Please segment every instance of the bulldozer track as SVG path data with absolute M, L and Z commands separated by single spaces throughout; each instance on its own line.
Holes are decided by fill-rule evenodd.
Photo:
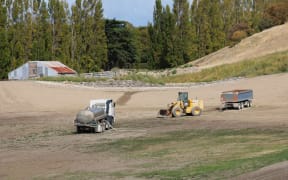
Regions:
M 116 105 L 117 104 L 121 106 L 126 105 L 134 94 L 139 93 L 136 91 L 130 91 L 132 92 L 128 91 L 130 92 L 126 92 L 116 101 Z

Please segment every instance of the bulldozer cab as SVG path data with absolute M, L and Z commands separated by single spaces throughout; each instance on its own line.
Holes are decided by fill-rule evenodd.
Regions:
M 178 92 L 178 101 L 182 101 L 185 105 L 186 104 L 188 103 L 188 92 Z

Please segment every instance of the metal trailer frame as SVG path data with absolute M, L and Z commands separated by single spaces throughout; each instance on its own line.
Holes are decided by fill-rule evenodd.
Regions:
M 224 110 L 230 108 L 236 108 L 239 110 L 240 110 L 247 107 L 252 107 L 253 95 L 253 90 L 249 89 L 240 89 L 242 90 L 238 90 L 226 91 L 221 93 L 221 100 L 222 104 L 221 105 L 220 110 Z

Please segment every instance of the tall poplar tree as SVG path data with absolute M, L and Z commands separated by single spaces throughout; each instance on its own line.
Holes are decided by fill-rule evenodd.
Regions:
M 178 62 L 174 60 L 178 58 L 177 56 L 179 54 L 176 52 L 175 45 L 177 35 L 175 35 L 176 28 L 175 24 L 176 22 L 175 17 L 171 11 L 169 6 L 167 5 L 163 12 L 162 30 L 164 34 L 163 35 L 163 49 L 159 67 L 161 68 L 174 67 L 177 63 Z
M 150 66 L 154 67 L 159 68 L 160 66 L 161 57 L 163 49 L 163 32 L 161 27 L 162 21 L 162 15 L 163 9 L 161 0 L 156 0 L 155 3 L 154 11 L 153 12 L 153 24 L 149 24 L 148 26 L 148 30 L 151 44 L 151 52 L 152 58 L 150 62 L 149 61 Z
M 221 4 L 220 0 L 216 0 L 211 2 L 211 5 L 209 13 L 210 19 L 211 29 L 210 33 L 211 39 L 211 43 L 212 47 L 211 48 L 211 52 L 212 52 L 216 51 L 225 46 L 225 38 L 226 38 L 224 29 L 224 25 L 222 17 L 221 8 Z
M 14 0 L 12 3 L 11 17 L 12 17 L 11 23 L 11 27 L 9 32 L 10 34 L 9 36 L 11 54 L 12 58 L 12 68 L 16 68 L 17 67 L 25 62 L 25 57 L 24 38 L 24 25 L 23 6 L 23 2 L 21 1 L 16 1 Z
M 190 12 L 191 30 L 191 45 L 190 49 L 191 53 L 191 60 L 197 59 L 199 56 L 198 52 L 198 48 L 199 40 L 197 35 L 198 29 L 199 31 L 197 24 L 197 16 L 198 0 L 193 0 L 193 3 L 191 5 Z
M 78 71 L 82 70 L 81 69 L 81 57 L 84 52 L 84 50 L 82 44 L 82 20 L 82 0 L 76 0 L 75 5 L 72 6 L 71 26 L 72 35 L 71 44 L 71 59 L 73 63 L 73 65 L 72 67 Z
M 103 9 L 101 0 L 76 0 L 76 4 L 72 8 L 72 37 L 73 41 L 71 43 L 71 56 L 73 60 L 76 64 L 77 69 L 86 72 L 93 72 L 98 71 L 102 69 L 106 66 L 108 60 L 107 57 L 107 41 L 105 33 L 105 21 L 103 17 Z
M 35 34 L 33 19 L 34 18 L 32 12 L 33 14 L 33 6 L 32 1 L 28 0 L 23 0 L 23 7 L 22 11 L 23 17 L 23 29 L 22 31 L 23 45 L 25 53 L 25 59 L 24 61 L 26 62 L 32 59 L 33 38 L 33 30 Z M 35 1 L 34 5 L 37 6 L 37 4 Z
M 211 52 L 211 46 L 212 48 L 210 32 L 211 30 L 211 25 L 209 21 L 210 17 L 209 16 L 209 12 L 211 5 L 211 1 L 209 0 L 201 0 L 199 2 L 196 14 L 197 24 L 197 34 L 199 42 L 198 43 L 198 53 L 199 57 L 205 56 L 207 54 Z
M 93 33 L 92 42 L 91 42 L 93 47 L 91 50 L 91 56 L 93 57 L 94 63 L 96 66 L 94 70 L 94 71 L 99 70 L 103 68 L 107 68 L 106 63 L 107 65 L 108 60 L 107 49 L 107 40 L 105 32 L 105 21 L 103 17 L 103 12 L 102 1 L 100 0 L 96 0 L 95 3 L 93 20 L 92 27 Z
M 6 79 L 7 77 L 7 75 L 10 69 L 9 70 L 10 64 L 10 53 L 8 40 L 7 33 L 7 26 L 8 28 L 7 21 L 7 9 L 5 5 L 5 1 L 4 0 L 0 0 L 0 43 L 0 79 Z
M 176 24 L 175 32 L 177 36 L 175 40 L 175 45 L 174 45 L 176 56 L 175 62 L 173 66 L 175 66 L 183 64 L 191 60 L 191 52 L 190 50 L 192 41 L 191 36 L 191 29 L 189 9 L 189 4 L 188 0 L 174 0 L 173 10 L 175 18 Z
M 49 23 L 49 16 L 46 1 L 40 1 L 42 2 L 37 1 L 33 6 L 35 17 L 36 15 L 36 20 L 35 24 L 33 42 L 33 56 L 32 58 L 36 60 L 48 61 L 52 59 L 52 34 L 51 27 Z
M 49 0 L 48 5 L 48 10 L 50 17 L 50 21 L 52 28 L 52 45 L 51 49 L 52 55 L 52 60 L 58 60 L 67 63 L 69 58 L 69 52 L 70 54 L 69 47 L 70 43 L 68 38 L 70 37 L 69 34 L 68 17 L 68 13 L 67 11 L 68 5 L 66 1 L 53 0 Z

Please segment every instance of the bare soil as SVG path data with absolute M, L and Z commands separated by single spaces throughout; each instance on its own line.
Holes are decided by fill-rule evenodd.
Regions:
M 232 47 L 227 47 L 193 62 L 194 65 L 203 68 L 207 68 L 224 64 L 229 64 L 241 61 L 248 59 L 251 59 L 264 56 L 273 53 L 287 51 L 288 49 L 288 42 L 284 39 L 288 39 L 288 23 L 278 26 L 265 30 L 262 32 L 255 34 L 250 37 L 244 39 L 239 43 Z
M 67 173 L 89 171 L 104 172 L 104 173 L 135 170 L 135 166 L 139 165 L 144 162 L 131 159 L 116 157 L 104 152 L 100 154 L 94 153 L 87 153 L 87 147 L 117 139 L 129 137 L 149 136 L 156 134 L 185 129 L 230 129 L 253 128 L 288 128 L 288 82 L 288 73 L 233 81 L 223 82 L 216 84 L 186 87 L 120 88 L 87 88 L 83 87 L 26 81 L 0 82 L 0 179 L 19 179 L 48 178 Z M 101 134 L 75 134 L 73 123 L 76 113 L 87 106 L 90 99 L 98 98 L 113 98 L 116 102 L 117 116 L 115 129 Z M 206 109 L 201 117 L 185 117 L 177 119 L 157 118 L 157 113 L 159 109 L 165 108 L 167 104 L 176 99 L 178 91 L 188 91 L 191 98 L 193 97 L 204 100 Z M 216 109 L 220 106 L 219 95 L 223 90 L 250 88 L 254 90 L 255 99 L 253 108 L 240 111 L 235 110 L 220 112 Z M 239 179 L 287 179 L 287 161 L 239 177 Z

